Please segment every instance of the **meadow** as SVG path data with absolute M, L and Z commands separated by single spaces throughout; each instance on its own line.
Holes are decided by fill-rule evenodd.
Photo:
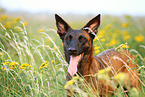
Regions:
M 28 15 L 24 17 L 7 15 L 8 14 L 0 14 L 0 97 L 9 97 L 13 96 L 18 97 L 20 96 L 25 97 L 66 97 L 66 91 L 65 89 L 69 88 L 76 92 L 75 96 L 80 97 L 87 97 L 93 96 L 91 89 L 88 85 L 84 83 L 84 79 L 79 77 L 75 77 L 67 83 L 65 79 L 66 77 L 68 64 L 66 63 L 63 52 L 62 43 L 58 35 L 57 35 L 54 18 L 54 15 L 50 15 L 49 18 L 43 18 L 47 16 L 32 15 L 34 16 Z M 118 16 L 104 15 L 101 20 L 101 25 L 98 33 L 94 41 L 94 56 L 105 50 L 112 48 L 126 49 L 130 51 L 136 58 L 136 62 L 138 65 L 137 71 L 138 69 L 142 89 L 140 93 L 136 88 L 131 88 L 129 92 L 129 97 L 144 97 L 145 93 L 145 26 L 144 28 L 145 22 L 145 17 L 138 17 L 126 15 L 122 16 Z M 62 15 L 67 22 L 74 28 L 78 29 L 84 26 L 94 15 Z M 116 87 L 116 91 L 113 97 L 125 97 L 128 96 L 124 94 L 122 89 Z M 125 74 L 119 75 L 114 76 L 114 79 L 109 79 L 110 83 L 111 81 L 114 86 L 114 80 L 121 81 L 125 79 Z M 99 72 L 107 72 L 110 70 L 106 69 Z

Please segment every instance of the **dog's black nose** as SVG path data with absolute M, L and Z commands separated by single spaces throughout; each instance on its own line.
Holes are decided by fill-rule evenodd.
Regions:
M 72 55 L 73 55 L 77 53 L 77 52 L 76 48 L 72 47 L 68 49 L 68 50 L 71 56 Z

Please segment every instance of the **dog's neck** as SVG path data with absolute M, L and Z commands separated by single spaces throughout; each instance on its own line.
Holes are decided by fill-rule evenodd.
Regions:
M 89 75 L 90 71 L 91 68 L 92 70 L 91 65 L 93 64 L 94 60 L 94 53 L 93 55 L 94 51 L 94 48 L 92 48 L 86 55 L 85 53 L 83 59 L 79 62 L 78 67 L 78 74 L 83 75 L 81 76 L 88 75 Z

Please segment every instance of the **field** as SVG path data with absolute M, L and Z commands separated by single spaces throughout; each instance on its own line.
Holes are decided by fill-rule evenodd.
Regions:
M 29 14 L 25 16 L 19 16 L 7 14 L 0 14 L 0 96 L 5 97 L 20 97 L 18 96 L 27 97 L 65 97 L 66 93 L 65 89 L 70 88 L 78 93 L 74 95 L 78 97 L 89 97 L 93 95 L 89 86 L 84 83 L 84 79 L 79 77 L 74 78 L 67 84 L 65 78 L 66 77 L 68 64 L 65 61 L 63 52 L 62 43 L 57 34 L 54 19 L 54 15 L 39 15 L 35 15 Z M 137 69 L 139 73 L 142 90 L 139 94 L 135 87 L 130 89 L 129 94 L 132 97 L 143 97 L 145 94 L 145 26 L 144 28 L 145 22 L 145 17 L 134 17 L 127 15 L 121 16 L 117 16 L 103 15 L 101 21 L 101 25 L 98 32 L 97 36 L 94 40 L 94 50 L 95 48 L 94 56 L 101 52 L 110 48 L 115 48 L 120 47 L 128 50 L 135 56 L 137 61 L 138 67 Z M 82 27 L 94 16 L 92 15 L 62 15 L 63 18 L 74 28 L 78 29 Z M 116 91 L 113 97 L 124 97 L 126 96 L 121 88 L 116 87 Z M 119 77 L 113 77 L 117 79 L 109 79 L 114 85 L 113 80 L 121 81 L 125 79 L 125 74 L 118 78 Z M 79 87 L 83 85 L 83 89 Z M 104 72 L 108 72 L 105 69 Z

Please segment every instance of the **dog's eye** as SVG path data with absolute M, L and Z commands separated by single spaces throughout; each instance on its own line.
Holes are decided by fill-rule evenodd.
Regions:
M 79 39 L 81 42 L 87 39 L 83 36 L 80 36 Z
M 70 35 L 65 39 L 69 41 L 72 39 L 72 36 Z

